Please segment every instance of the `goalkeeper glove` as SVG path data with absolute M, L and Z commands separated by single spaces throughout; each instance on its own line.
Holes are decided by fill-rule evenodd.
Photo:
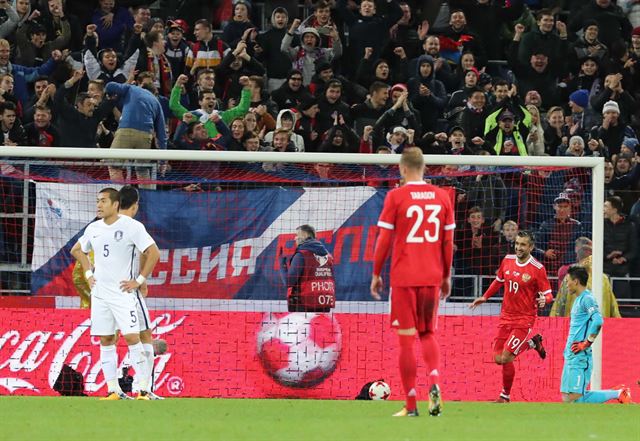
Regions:
M 583 340 L 585 341 L 578 342 L 574 342 L 571 346 L 571 350 L 574 354 L 578 354 L 579 352 L 584 351 L 592 345 L 592 342 L 588 340 Z

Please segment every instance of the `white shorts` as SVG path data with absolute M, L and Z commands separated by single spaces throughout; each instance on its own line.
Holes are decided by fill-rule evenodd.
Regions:
M 122 293 L 118 295 L 110 295 L 102 297 L 98 297 L 92 296 L 91 303 L 91 335 L 96 336 L 105 336 L 114 335 L 118 328 L 123 335 L 132 334 L 138 334 L 140 329 L 140 322 L 136 306 L 137 302 L 136 293 Z
M 136 308 L 138 317 L 139 325 L 139 330 L 143 331 L 147 330 L 151 328 L 151 322 L 149 313 L 144 296 L 136 289 L 135 294 L 136 300 Z

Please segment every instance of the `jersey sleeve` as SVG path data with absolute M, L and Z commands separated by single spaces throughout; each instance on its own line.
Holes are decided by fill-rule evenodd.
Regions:
M 443 228 L 445 232 L 454 230 L 456 228 L 455 219 L 455 214 L 452 201 L 451 200 L 447 193 L 443 192 L 442 195 L 442 204 L 445 208 L 444 226 Z
M 78 240 L 79 244 L 80 244 L 82 252 L 86 254 L 88 254 L 92 249 L 91 240 L 90 242 L 91 236 L 91 224 L 85 228 L 84 232 L 80 238 Z
M 390 230 L 394 230 L 396 225 L 397 204 L 395 203 L 394 192 L 392 191 L 387 194 L 384 202 L 383 209 L 377 224 L 379 228 L 384 228 Z
M 585 313 L 589 315 L 590 316 L 597 312 L 599 313 L 599 308 L 597 303 L 594 297 L 590 295 L 584 297 L 582 302 L 581 305 Z
M 147 233 L 146 229 L 142 223 L 136 222 L 135 224 L 134 231 L 132 236 L 132 240 L 138 249 L 143 252 L 149 247 L 155 243 L 154 239 Z
M 504 274 L 505 268 L 504 270 L 506 259 L 503 259 L 496 273 L 496 278 L 494 279 L 501 283 L 504 283 L 505 279 L 504 278 L 505 275 Z
M 537 273 L 538 293 L 545 295 L 551 294 L 552 290 L 547 275 L 546 270 L 543 266 Z

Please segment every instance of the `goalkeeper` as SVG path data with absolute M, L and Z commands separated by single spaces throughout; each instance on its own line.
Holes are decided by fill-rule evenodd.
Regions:
M 599 333 L 603 323 L 603 319 L 595 299 L 587 286 L 589 275 L 585 267 L 575 265 L 569 268 L 567 286 L 571 293 L 577 296 L 571 309 L 569 334 L 564 352 L 565 361 L 562 375 L 561 386 L 562 398 L 565 403 L 602 403 L 614 399 L 626 404 L 631 402 L 630 389 L 623 385 L 617 386 L 610 390 L 587 390 L 590 380 L 593 363 L 591 346 Z

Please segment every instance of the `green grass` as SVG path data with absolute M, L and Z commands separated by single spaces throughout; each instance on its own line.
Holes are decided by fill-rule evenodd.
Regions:
M 401 402 L 290 400 L 173 399 L 153 402 L 126 401 L 101 402 L 94 398 L 35 397 L 0 397 L 0 440 L 81 440 L 86 441 L 109 440 L 117 441 L 145 439 L 154 440 L 316 440 L 329 441 L 352 440 L 471 440 L 475 441 L 576 440 L 640 440 L 640 406 L 519 403 L 504 405 L 488 403 L 452 402 L 445 403 L 443 415 L 437 418 L 424 415 L 417 418 L 391 418 L 391 414 L 401 407 Z

